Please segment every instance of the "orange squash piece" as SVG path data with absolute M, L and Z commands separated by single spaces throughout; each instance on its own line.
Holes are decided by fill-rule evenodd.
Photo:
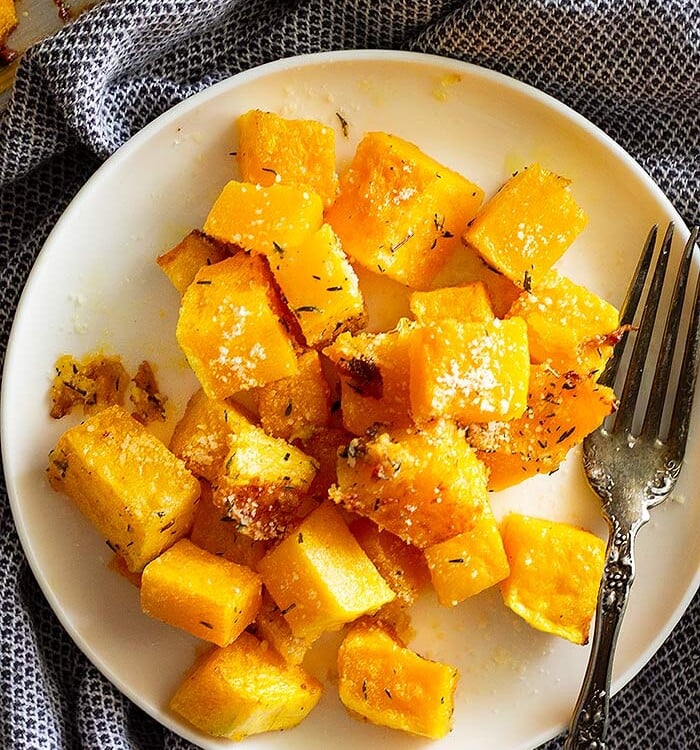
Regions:
M 297 367 L 295 348 L 287 329 L 281 321 L 283 317 L 265 260 L 259 257 L 239 253 L 212 266 L 203 266 L 183 296 L 176 332 L 178 342 L 207 395 L 215 399 L 227 398 L 238 391 L 264 385 L 268 382 L 295 374 Z
M 287 119 L 273 113 L 252 109 L 239 117 L 239 134 L 238 159 L 242 180 L 266 186 L 278 183 L 300 186 L 314 191 L 320 196 L 325 207 L 330 206 L 335 199 L 338 187 L 338 180 L 335 167 L 335 131 L 315 120 Z
M 357 276 L 330 225 L 326 224 L 296 247 L 278 247 L 274 258 L 270 258 L 271 269 L 290 309 L 297 318 L 307 346 L 321 348 L 330 343 L 340 332 L 361 330 L 366 323 L 367 317 L 364 299 L 360 289 Z
M 301 666 L 288 664 L 276 651 L 246 632 L 225 648 L 213 648 L 197 659 L 170 701 L 170 708 L 200 730 L 214 736 L 238 740 L 254 734 L 291 728 L 303 720 L 316 705 L 322 692 L 322 685 Z
M 559 372 L 573 371 L 600 374 L 612 353 L 612 346 L 605 342 L 607 337 L 615 332 L 619 324 L 619 315 L 616 308 L 588 290 L 552 270 L 544 275 L 539 283 L 521 294 L 510 309 L 507 317 L 518 316 L 525 320 L 528 327 L 528 340 L 531 359 L 538 363 L 548 361 L 553 368 Z
M 488 291 L 484 282 L 478 281 L 452 287 L 446 287 L 424 292 L 417 291 L 412 293 L 409 301 L 411 311 L 419 323 L 424 325 L 428 323 L 448 318 L 471 322 L 487 322 L 495 318 Z
M 4 45 L 8 35 L 17 27 L 17 18 L 14 0 L 0 0 L 0 45 Z
M 435 161 L 413 144 L 395 136 L 373 131 L 364 136 L 347 171 L 341 176 L 339 197 L 327 212 L 327 221 L 333 226 L 349 256 L 373 272 L 378 272 L 416 289 L 426 289 L 456 247 L 468 221 L 474 217 L 483 197 L 483 191 L 469 180 Z
M 469 530 L 424 550 L 433 585 L 440 603 L 445 606 L 453 606 L 466 599 L 475 595 L 506 578 L 509 573 L 509 567 L 498 526 L 490 508 L 485 508 L 482 515 Z
M 326 503 L 308 515 L 296 529 L 257 564 L 265 585 L 288 622 L 294 635 L 302 639 L 314 640 L 327 630 L 334 630 L 364 614 L 375 612 L 383 605 L 394 599 L 395 595 L 377 571 L 348 529 L 339 512 L 330 504 Z
M 587 644 L 590 625 L 596 606 L 598 591 L 605 561 L 605 542 L 593 534 L 568 524 L 511 514 L 502 522 L 502 536 L 511 571 L 509 576 L 500 585 L 505 604 L 535 628 L 567 639 L 581 645 Z
M 320 228 L 323 216 L 323 204 L 321 198 L 311 190 L 290 185 L 274 184 L 268 187 L 245 182 L 230 181 L 224 188 L 211 209 L 204 224 L 204 232 L 218 240 L 236 245 L 248 251 L 272 256 L 276 247 L 286 248 L 298 246 Z
M 235 248 L 229 248 L 209 237 L 199 230 L 193 230 L 176 245 L 168 251 L 159 256 L 156 261 L 178 291 L 182 294 L 192 282 L 197 272 L 202 266 L 215 264 L 223 260 L 235 251 Z
M 526 324 L 521 318 L 503 320 L 495 319 L 489 322 L 477 323 L 446 319 L 417 329 L 412 340 L 410 371 L 410 399 L 413 418 L 418 422 L 441 416 L 449 416 L 464 424 L 502 419 L 507 420 L 521 416 L 525 410 L 528 389 L 529 361 Z
M 350 712 L 376 724 L 435 739 L 443 737 L 450 731 L 458 673 L 454 667 L 425 659 L 403 645 L 387 627 L 366 618 L 353 626 L 343 641 L 338 653 L 338 688 L 341 701 Z
M 175 456 L 154 436 L 119 406 L 113 406 L 101 411 L 63 433 L 49 457 L 48 480 L 53 488 L 68 495 L 79 509 L 106 539 L 111 549 L 121 554 L 131 572 L 140 572 L 145 565 L 189 531 L 200 490 L 199 482 L 186 468 L 183 462 Z
M 549 473 L 557 469 L 571 448 L 581 442 L 586 435 L 598 427 L 603 419 L 615 409 L 616 398 L 612 389 L 597 384 L 594 377 L 580 375 L 574 372 L 559 375 L 547 365 L 531 366 L 531 371 L 527 411 L 520 417 L 508 422 L 496 421 L 480 425 L 470 425 L 467 433 L 469 442 L 477 451 L 479 457 L 489 469 L 489 489 L 498 490 L 516 484 L 537 473 Z
M 341 406 L 344 427 L 357 435 L 361 435 L 375 423 L 393 429 L 404 428 L 412 424 L 409 407 L 409 379 L 411 336 L 416 325 L 406 319 L 401 319 L 394 330 L 380 333 L 341 334 L 331 346 L 324 349 L 324 353 L 336 366 L 341 381 Z
M 330 423 L 330 388 L 325 378 L 318 353 L 313 350 L 307 350 L 298 357 L 298 374 L 269 383 L 258 390 L 258 403 L 261 425 L 268 434 L 287 440 L 292 440 L 309 436 L 317 427 L 326 426 Z
M 545 169 L 538 164 L 534 164 L 514 174 L 482 208 L 464 234 L 464 241 L 476 250 L 488 265 L 506 276 L 517 285 L 526 290 L 531 284 L 536 284 L 571 244 L 587 223 L 587 215 L 576 203 L 568 189 L 569 181 Z
M 415 428 L 391 432 L 381 432 L 352 440 L 339 456 L 337 469 L 338 485 L 330 489 L 329 496 L 348 510 L 371 519 L 381 528 L 387 529 L 409 543 L 421 548 L 443 541 L 470 528 L 487 502 L 486 469 L 466 442 L 463 432 L 450 422 L 436 421 L 419 430 Z
M 262 605 L 255 620 L 254 629 L 257 635 L 269 643 L 284 659 L 288 664 L 300 664 L 314 641 L 294 636 L 287 620 L 268 593 L 264 592 Z
M 145 614 L 185 630 L 193 635 L 221 646 L 226 646 L 238 637 L 254 619 L 261 605 L 261 581 L 259 576 L 247 567 L 236 564 L 199 548 L 187 539 L 182 539 L 146 566 L 143 571 L 141 590 L 141 608 Z

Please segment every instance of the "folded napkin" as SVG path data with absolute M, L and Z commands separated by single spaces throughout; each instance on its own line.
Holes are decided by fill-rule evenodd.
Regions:
M 637 159 L 664 191 L 688 223 L 699 223 L 700 129 L 698 114 L 700 55 L 700 4 L 681 0 L 474 0 L 462 3 L 451 0 L 314 0 L 310 2 L 287 0 L 115 0 L 103 2 L 60 33 L 29 51 L 21 62 L 9 107 L 0 120 L 0 357 L 4 358 L 11 322 L 23 284 L 44 239 L 74 194 L 103 160 L 151 119 L 188 96 L 236 72 L 288 55 L 342 48 L 397 48 L 436 53 L 479 64 L 523 80 L 557 97 L 596 123 Z M 13 526 L 3 479 L 1 506 L 0 584 L 2 656 L 0 670 L 0 745 L 9 750 L 87 748 L 118 750 L 183 749 L 193 747 L 156 723 L 117 691 L 76 648 L 52 614 L 29 569 Z M 621 750 L 689 750 L 700 746 L 697 706 L 700 605 L 697 598 L 678 626 L 643 672 L 612 701 L 614 718 L 609 747 Z M 549 750 L 562 747 L 561 737 L 544 745 Z

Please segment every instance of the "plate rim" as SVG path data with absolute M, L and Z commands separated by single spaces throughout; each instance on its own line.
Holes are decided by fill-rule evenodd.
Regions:
M 246 84 L 260 77 L 290 69 L 349 62 L 385 61 L 399 63 L 430 65 L 482 79 L 524 95 L 563 116 L 614 153 L 646 186 L 676 225 L 676 232 L 683 241 L 689 234 L 688 227 L 669 199 L 650 175 L 625 149 L 603 130 L 565 103 L 532 85 L 504 73 L 456 58 L 421 52 L 381 49 L 323 51 L 281 58 L 236 73 L 208 86 L 175 104 L 136 132 L 100 165 L 68 203 L 44 241 L 33 263 L 19 298 L 7 342 L 2 374 L 2 389 L 0 393 L 0 437 L 3 467 L 8 465 L 10 449 L 8 443 L 9 431 L 6 404 L 9 398 L 7 385 L 11 362 L 16 360 L 18 346 L 16 332 L 25 316 L 33 285 L 41 267 L 54 252 L 53 247 L 64 226 L 73 220 L 73 214 L 78 210 L 84 194 L 90 192 L 104 180 L 118 164 L 150 137 L 184 114 L 199 107 L 228 88 Z M 97 653 L 82 638 L 77 627 L 71 623 L 33 555 L 30 534 L 21 520 L 20 499 L 15 478 L 4 474 L 12 519 L 26 560 L 53 613 L 78 648 L 110 683 L 158 722 L 194 743 L 199 741 L 188 725 L 177 721 L 164 710 L 141 697 L 107 667 Z M 645 668 L 684 615 L 700 587 L 700 570 L 697 570 L 692 582 L 662 628 L 629 668 L 613 680 L 611 694 L 616 694 Z M 545 730 L 536 738 L 534 748 L 559 734 L 566 726 L 553 730 Z

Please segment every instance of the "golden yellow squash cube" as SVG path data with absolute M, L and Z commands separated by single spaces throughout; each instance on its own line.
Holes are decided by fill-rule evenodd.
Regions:
M 501 532 L 510 567 L 510 575 L 501 584 L 501 592 L 506 605 L 536 629 L 559 636 L 581 645 L 587 643 L 590 624 L 596 608 L 597 597 L 605 560 L 605 542 L 593 534 L 568 524 L 513 514 L 509 514 L 502 523 Z
M 298 246 L 321 227 L 323 216 L 323 204 L 321 198 L 311 190 L 290 185 L 275 184 L 265 187 L 251 183 L 232 181 L 226 185 L 214 204 L 204 224 L 204 232 L 218 240 L 236 245 L 246 250 L 272 257 L 278 247 L 285 248 Z
M 229 449 L 227 437 L 249 421 L 239 408 L 224 401 L 209 398 L 201 388 L 189 399 L 182 417 L 175 426 L 169 445 L 170 450 L 183 461 L 192 473 L 211 482 L 215 480 L 224 465 Z
M 488 265 L 502 273 L 523 289 L 527 289 L 531 283 L 539 283 L 540 279 L 561 256 L 586 225 L 587 217 L 584 211 L 577 205 L 568 188 L 570 181 L 543 168 L 538 164 L 533 164 L 514 174 L 482 208 L 464 234 L 464 241 L 479 253 Z
M 0 0 L 0 44 L 4 44 L 7 37 L 15 28 L 17 25 L 17 18 L 14 0 Z
M 376 724 L 435 739 L 443 737 L 450 731 L 458 673 L 454 667 L 425 659 L 401 644 L 388 629 L 380 624 L 364 619 L 352 627 L 342 643 L 338 653 L 338 685 L 340 700 L 349 711 Z
M 334 630 L 364 614 L 375 612 L 384 604 L 394 599 L 395 595 L 370 561 L 348 529 L 339 513 L 332 505 L 327 503 L 315 510 L 286 538 L 259 562 L 258 570 L 266 587 L 281 610 L 296 637 L 312 640 L 328 630 Z
M 470 322 L 484 322 L 494 320 L 494 314 L 486 285 L 481 280 L 456 286 L 446 287 L 423 292 L 416 291 L 411 294 L 410 301 L 410 308 L 416 319 L 420 324 L 424 324 L 449 318 Z
M 261 578 L 250 569 L 201 549 L 187 539 L 181 539 L 144 568 L 141 589 L 141 608 L 145 614 L 187 631 L 193 635 L 221 646 L 226 646 L 238 637 L 255 618 L 261 606 Z
M 438 544 L 427 547 L 424 551 L 430 573 L 433 586 L 442 605 L 453 606 L 466 599 L 499 582 L 509 575 L 509 567 L 498 526 L 489 507 L 469 530 Z
M 417 422 L 447 415 L 463 424 L 495 420 L 507 420 L 522 416 L 526 406 L 530 363 L 527 338 L 527 326 L 522 319 L 512 318 L 504 321 L 497 319 L 481 323 L 445 319 L 417 329 L 412 340 L 410 372 L 410 400 L 413 417 Z
M 619 315 L 616 308 L 585 288 L 552 270 L 543 276 L 540 282 L 521 294 L 510 309 L 507 317 L 518 316 L 525 320 L 528 328 L 528 342 L 532 361 L 538 363 L 547 361 L 556 370 L 562 373 L 572 370 L 583 373 L 595 372 L 601 374 L 607 360 L 612 354 L 612 346 L 605 343 L 605 339 L 617 329 L 619 324 Z
M 243 633 L 236 641 L 224 648 L 215 647 L 198 658 L 170 701 L 170 708 L 202 731 L 214 736 L 238 740 L 257 733 L 287 729 L 297 725 L 309 714 L 319 700 L 322 690 L 321 684 L 300 666 L 287 664 L 275 650 L 248 633 Z
M 214 265 L 202 267 L 183 296 L 176 332 L 178 342 L 206 394 L 213 399 L 224 399 L 241 390 L 264 385 L 268 382 L 295 374 L 297 370 L 295 349 L 278 307 L 268 268 L 264 259 L 242 253 Z
M 316 462 L 297 448 L 284 440 L 267 435 L 260 427 L 249 425 L 228 437 L 229 451 L 222 470 L 213 484 L 214 502 L 228 515 L 237 522 L 237 528 L 255 539 L 274 539 L 284 534 L 287 528 L 297 517 L 301 505 L 317 471 Z
M 557 469 L 571 448 L 581 442 L 586 435 L 598 427 L 606 416 L 615 409 L 616 398 L 612 389 L 598 384 L 593 376 L 583 376 L 573 372 L 558 374 L 547 365 L 532 365 L 526 412 L 521 417 L 507 422 L 499 421 L 470 425 L 467 433 L 469 442 L 477 451 L 478 457 L 489 467 L 489 489 L 498 490 L 516 484 L 537 473 L 549 473 Z
M 482 512 L 487 500 L 487 471 L 464 439 L 464 433 L 451 422 L 437 421 L 420 430 L 414 429 L 392 432 L 382 432 L 353 440 L 339 456 L 337 468 L 338 484 L 329 491 L 330 497 L 346 509 L 371 519 L 381 528 L 387 529 L 409 543 L 421 548 L 443 541 L 470 528 Z
M 277 247 L 274 257 L 270 257 L 270 263 L 273 274 L 291 310 L 297 318 L 307 345 L 320 348 L 328 344 L 341 332 L 360 330 L 366 323 L 367 316 L 363 297 L 356 274 L 330 225 L 325 224 L 298 246 Z
M 168 277 L 178 291 L 183 294 L 194 279 L 198 270 L 205 265 L 212 265 L 221 261 L 230 255 L 233 248 L 229 248 L 209 237 L 199 230 L 193 230 L 171 249 L 158 257 L 156 262 Z
M 375 423 L 394 429 L 405 428 L 412 424 L 409 397 L 409 378 L 411 339 L 415 324 L 405 319 L 401 319 L 394 330 L 378 333 L 341 334 L 324 352 L 336 366 L 341 381 L 341 402 L 343 425 L 354 434 L 361 435 Z
M 341 176 L 339 197 L 327 212 L 327 219 L 340 238 L 345 251 L 352 258 L 373 272 L 380 273 L 416 289 L 426 289 L 457 246 L 468 221 L 474 217 L 483 197 L 483 191 L 469 180 L 435 161 L 413 144 L 395 136 L 373 131 L 364 136 L 347 171 Z
M 258 390 L 258 405 L 261 425 L 266 432 L 272 436 L 288 440 L 307 437 L 318 427 L 327 426 L 330 421 L 330 388 L 325 378 L 319 355 L 315 350 L 307 350 L 298 357 L 298 372 L 294 375 L 269 383 Z
M 130 571 L 136 572 L 189 531 L 200 490 L 199 482 L 186 468 L 183 462 L 175 456 L 156 438 L 119 406 L 113 406 L 96 414 L 62 434 L 49 458 L 48 479 L 53 488 L 68 495 L 82 512 L 105 538 L 112 549 L 122 555 Z
M 280 609 L 266 590 L 263 594 L 263 602 L 254 624 L 255 633 L 270 644 L 289 664 L 300 664 L 313 642 L 312 640 L 301 638 L 295 636 Z
M 310 188 L 318 194 L 327 208 L 335 199 L 338 186 L 338 180 L 335 167 L 335 131 L 315 120 L 287 119 L 273 113 L 259 110 L 252 110 L 241 115 L 238 121 L 239 134 L 238 159 L 242 180 L 267 186 L 277 183 L 288 184 Z

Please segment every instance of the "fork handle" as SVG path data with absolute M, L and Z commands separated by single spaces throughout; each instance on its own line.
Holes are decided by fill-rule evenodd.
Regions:
M 564 744 L 564 750 L 607 750 L 605 739 L 607 733 L 611 675 L 615 648 L 635 573 L 634 552 L 634 542 L 639 523 L 623 529 L 619 522 L 612 522 L 606 556 L 606 561 L 599 591 L 592 648 L 583 683 L 569 727 L 569 732 Z

